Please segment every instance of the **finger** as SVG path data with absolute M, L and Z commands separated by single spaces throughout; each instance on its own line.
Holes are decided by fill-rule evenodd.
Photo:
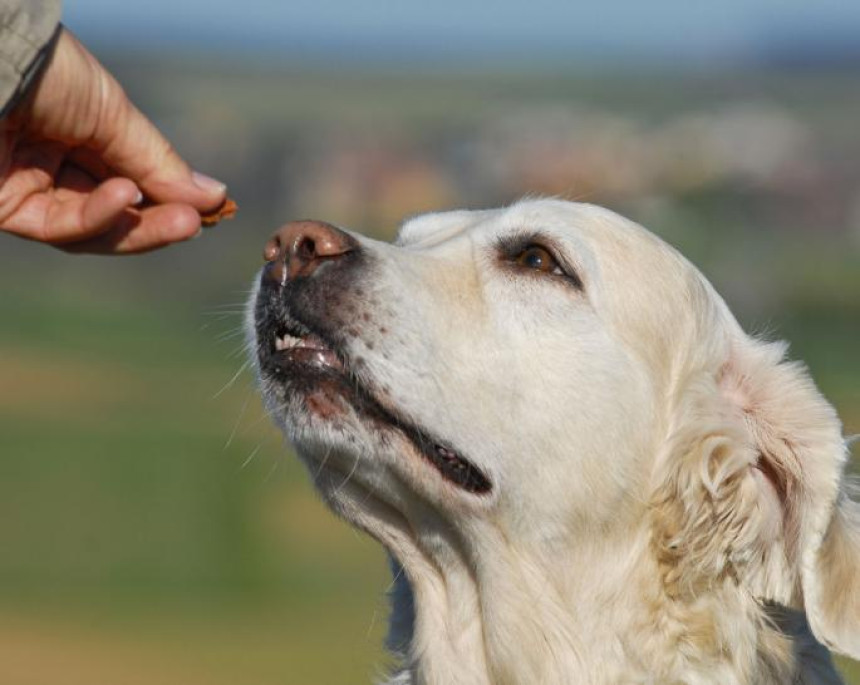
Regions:
M 200 217 L 195 209 L 185 204 L 167 204 L 150 207 L 141 211 L 127 209 L 110 230 L 92 239 L 60 246 L 63 250 L 74 253 L 105 254 L 135 254 L 151 251 L 175 243 L 190 239 L 200 234 Z
M 85 171 L 66 165 L 58 174 L 56 188 L 48 192 L 33 194 L 24 201 L 14 215 L 5 222 L 8 230 L 22 237 L 55 244 L 85 240 L 109 230 L 127 209 L 139 201 L 140 192 L 129 179 L 114 178 L 98 185 Z
M 8 229 L 8 221 L 32 195 L 48 191 L 53 185 L 54 177 L 62 162 L 66 147 L 60 143 L 52 142 L 19 142 L 15 146 L 9 165 L 0 181 L 0 226 Z
M 80 215 L 81 230 L 78 234 L 77 239 L 81 239 L 103 233 L 111 228 L 117 222 L 124 212 L 138 203 L 142 200 L 142 194 L 133 182 L 124 178 L 111 178 L 97 186 L 85 199 Z

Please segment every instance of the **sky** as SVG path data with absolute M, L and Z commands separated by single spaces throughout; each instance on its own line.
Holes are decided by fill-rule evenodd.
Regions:
M 147 0 L 143 2 L 108 0 L 66 0 L 64 22 L 86 41 L 110 47 L 126 47 L 138 50 L 182 49 L 255 54 L 274 53 L 316 59 L 347 55 L 360 59 L 460 59 L 471 56 L 525 61 L 564 58 L 587 58 L 624 61 L 740 61 L 778 50 L 805 49 L 860 50 L 860 3 L 853 0 L 656 0 L 584 2 L 545 0 L 518 2 L 511 0 L 437 0 L 421 2 L 410 0 Z

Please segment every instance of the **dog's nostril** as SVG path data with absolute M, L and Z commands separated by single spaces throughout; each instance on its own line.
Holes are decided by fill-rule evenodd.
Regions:
M 264 248 L 263 257 L 266 262 L 271 262 L 275 260 L 280 256 L 282 247 L 279 236 L 277 234 L 268 240 Z
M 299 257 L 304 260 L 312 260 L 317 256 L 316 251 L 316 245 L 313 239 L 309 237 L 304 237 L 296 248 L 296 252 Z

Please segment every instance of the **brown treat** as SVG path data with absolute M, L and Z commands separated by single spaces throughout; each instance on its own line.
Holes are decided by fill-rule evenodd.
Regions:
M 210 227 L 215 225 L 220 221 L 226 219 L 232 219 L 235 215 L 238 209 L 237 203 L 228 197 L 218 209 L 206 214 L 201 214 L 201 224 L 205 227 Z

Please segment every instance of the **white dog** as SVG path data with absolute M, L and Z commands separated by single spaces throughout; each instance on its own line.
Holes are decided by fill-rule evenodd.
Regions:
M 409 220 L 392 246 L 311 221 L 289 223 L 272 238 L 250 312 L 261 389 L 269 410 L 304 459 L 321 494 L 336 512 L 380 541 L 396 561 L 389 645 L 403 664 L 390 683 L 421 685 L 787 684 L 839 683 L 826 648 L 860 657 L 860 519 L 842 484 L 847 452 L 837 416 L 799 364 L 784 361 L 785 346 L 747 337 L 706 279 L 677 252 L 640 227 L 603 208 L 539 199 L 499 210 L 432 214 Z

